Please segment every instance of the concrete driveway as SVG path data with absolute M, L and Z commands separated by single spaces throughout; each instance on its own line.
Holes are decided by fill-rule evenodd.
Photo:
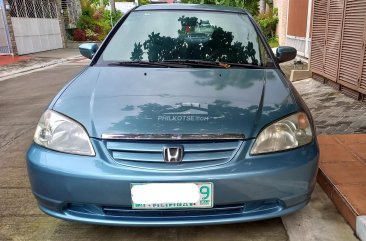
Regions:
M 306 240 L 356 240 L 352 231 L 323 192 L 317 187 L 311 203 L 303 210 L 282 219 L 279 218 L 265 221 L 230 225 L 171 228 L 135 228 L 98 226 L 67 222 L 46 216 L 39 210 L 30 189 L 27 174 L 25 160 L 25 152 L 32 141 L 32 137 L 39 118 L 49 102 L 60 89 L 81 70 L 82 66 L 70 63 L 20 76 L 0 82 L 0 241 L 9 240 L 131 240 L 141 241 L 166 240 L 172 241 L 179 240 L 231 240 Z

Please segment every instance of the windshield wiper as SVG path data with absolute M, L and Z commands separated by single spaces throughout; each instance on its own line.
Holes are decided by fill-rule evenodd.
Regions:
M 251 64 L 241 63 L 231 63 L 225 62 L 222 64 L 226 64 L 232 67 L 237 67 L 248 68 L 259 69 L 264 67 L 260 65 Z
M 262 68 L 262 66 L 251 64 L 234 63 L 224 62 L 209 61 L 203 60 L 198 60 L 180 59 L 174 59 L 170 60 L 166 60 L 158 62 L 160 63 L 182 63 L 193 66 L 206 67 L 211 67 L 228 68 L 233 67 L 252 68 Z
M 188 65 L 194 67 L 214 67 L 227 68 L 231 66 L 226 66 L 226 65 L 219 62 L 210 61 L 200 60 L 181 59 L 168 59 L 170 60 L 165 60 L 158 62 L 161 63 L 168 63 L 179 64 L 183 64 Z
M 110 66 L 127 66 L 150 67 L 155 67 L 174 68 L 195 67 L 200 67 L 221 68 L 229 68 L 233 67 L 250 68 L 262 68 L 262 66 L 250 64 L 235 63 L 221 62 L 201 60 L 179 59 L 170 59 L 172 60 L 154 61 L 126 61 L 112 62 L 107 64 Z
M 176 67 L 182 67 L 181 65 L 172 63 L 168 63 L 153 61 L 120 61 L 116 62 L 112 62 L 107 64 L 110 66 L 129 66 L 148 67 L 163 67 L 167 68 L 172 67 L 178 68 Z

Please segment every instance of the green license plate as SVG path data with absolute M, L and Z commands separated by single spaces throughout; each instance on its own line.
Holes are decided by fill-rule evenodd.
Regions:
M 132 209 L 179 209 L 202 208 L 213 208 L 213 183 L 135 183 L 131 185 L 131 191 Z

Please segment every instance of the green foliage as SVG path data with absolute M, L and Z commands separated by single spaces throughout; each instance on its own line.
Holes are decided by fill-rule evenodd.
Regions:
M 145 5 L 150 4 L 150 0 L 139 0 L 138 3 L 139 1 L 139 5 Z
M 275 48 L 279 46 L 279 41 L 278 37 L 273 37 L 269 39 L 268 38 L 268 42 L 271 48 Z
M 274 9 L 273 8 L 274 5 L 273 0 L 265 0 L 266 4 L 268 5 L 270 9 Z
M 91 3 L 95 5 L 98 5 L 99 7 L 100 3 L 100 0 L 90 0 Z M 103 0 L 104 6 L 108 5 L 109 4 L 109 0 Z
M 82 14 L 77 23 L 77 29 L 74 33 L 74 40 L 79 40 L 82 32 L 86 35 L 86 40 L 93 41 L 102 41 L 106 36 L 109 32 L 114 24 L 122 17 L 122 14 L 119 10 L 112 14 L 112 22 L 111 19 L 111 11 L 105 9 L 94 4 L 100 0 L 81 0 Z
M 113 27 L 123 15 L 124 14 L 120 11 L 117 11 L 113 13 L 109 10 L 104 9 L 106 10 L 104 10 L 103 20 L 104 22 L 108 22 L 109 25 L 111 22 L 111 15 L 112 13 L 112 17 Z
M 242 8 L 247 10 L 248 12 L 254 16 L 258 15 L 259 11 L 259 0 L 182 0 L 183 3 L 202 4 L 211 4 L 227 6 Z
M 275 37 L 276 28 L 279 20 L 278 15 L 278 10 L 279 9 L 275 8 L 271 10 L 273 11 L 267 11 L 269 12 L 259 14 L 256 18 L 256 20 L 258 23 L 263 32 L 268 39 Z

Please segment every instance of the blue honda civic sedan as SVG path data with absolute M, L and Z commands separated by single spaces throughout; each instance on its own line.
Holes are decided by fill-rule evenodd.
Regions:
M 252 221 L 282 216 L 303 208 L 309 201 L 315 184 L 318 165 L 319 151 L 311 114 L 299 95 L 280 69 L 278 63 L 292 60 L 296 55 L 296 50 L 290 47 L 279 47 L 274 55 L 251 15 L 241 9 L 204 5 L 164 4 L 137 7 L 124 16 L 113 29 L 100 47 L 95 44 L 80 45 L 81 54 L 92 59 L 91 64 L 65 86 L 47 107 L 36 128 L 34 140 L 27 154 L 28 173 L 33 193 L 42 211 L 52 216 L 66 220 L 108 225 L 151 226 L 204 225 Z

